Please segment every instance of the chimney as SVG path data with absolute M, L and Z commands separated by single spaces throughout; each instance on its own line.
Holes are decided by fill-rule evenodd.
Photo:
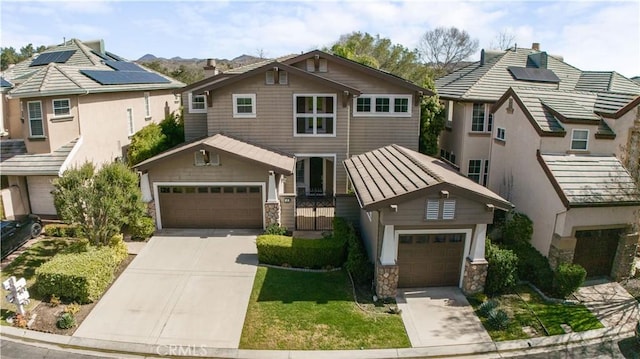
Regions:
M 210 58 L 206 60 L 206 65 L 204 66 L 205 78 L 213 77 L 219 73 L 216 67 L 216 63 L 215 59 Z
M 539 51 L 540 51 L 540 43 L 536 42 L 535 42 L 533 43 L 532 44 L 532 50 Z
M 485 51 L 486 50 L 482 49 L 480 55 L 480 66 L 484 66 L 485 62 Z

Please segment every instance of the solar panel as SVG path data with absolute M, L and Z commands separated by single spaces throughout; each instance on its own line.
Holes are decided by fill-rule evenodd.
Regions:
M 41 54 L 35 59 L 31 62 L 30 66 L 37 66 L 46 65 L 50 63 L 65 63 L 77 50 L 65 50 L 67 51 L 62 51 L 45 53 Z
M 120 61 L 105 61 L 104 63 L 108 66 L 116 70 L 121 71 L 146 71 L 140 67 L 136 64 L 128 62 Z
M 95 55 L 106 61 L 110 61 L 111 59 L 105 55 L 100 53 L 96 51 L 92 51 L 94 50 L 90 51 Z
M 561 81 L 556 74 L 552 70 L 544 68 L 537 68 L 515 67 L 508 67 L 508 70 L 515 79 L 518 80 L 536 82 L 554 83 L 558 83 Z
M 105 51 L 105 54 L 112 59 L 116 61 L 126 61 L 123 58 L 108 51 Z
M 150 84 L 169 83 L 169 80 L 157 74 L 144 71 L 116 71 L 94 70 L 81 70 L 81 73 L 95 81 L 103 85 L 113 85 L 136 84 Z
M 0 87 L 12 87 L 12 84 L 3 78 L 0 78 Z

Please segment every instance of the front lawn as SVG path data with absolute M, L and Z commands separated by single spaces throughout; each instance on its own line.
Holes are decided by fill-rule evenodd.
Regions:
M 247 349 L 331 350 L 342 349 L 358 349 L 410 347 L 410 342 L 406 334 L 401 316 L 372 311 L 364 312 L 354 303 L 350 281 L 345 271 L 319 273 L 292 271 L 282 269 L 259 267 L 257 271 L 240 342 L 240 348 Z
M 499 304 L 499 308 L 504 309 L 507 313 L 510 319 L 508 327 L 502 330 L 497 330 L 491 327 L 486 318 L 479 316 L 492 339 L 497 341 L 523 339 L 534 337 L 546 336 L 545 327 L 550 335 L 557 335 L 566 333 L 562 326 L 567 324 L 572 332 L 578 332 L 602 328 L 604 327 L 591 312 L 584 305 L 572 305 L 545 303 L 539 295 L 525 285 L 517 287 L 512 294 L 506 294 L 494 297 Z M 478 295 L 467 298 L 476 311 L 482 302 Z

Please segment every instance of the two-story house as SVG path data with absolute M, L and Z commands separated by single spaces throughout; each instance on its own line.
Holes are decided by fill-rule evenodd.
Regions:
M 487 224 L 492 222 L 494 209 L 511 209 L 511 204 L 486 188 L 469 180 L 441 161 L 418 153 L 421 97 L 433 95 L 430 91 L 388 73 L 320 51 L 313 51 L 300 55 L 270 60 L 217 74 L 181 89 L 185 108 L 185 131 L 188 142 L 138 164 L 144 197 L 154 207 L 157 228 L 262 228 L 275 223 L 294 230 L 331 229 L 314 225 L 324 220 L 330 224 L 334 213 L 327 209 L 335 204 L 336 214 L 360 223 L 370 260 L 376 264 L 376 290 L 381 297 L 395 296 L 397 287 L 456 285 L 469 292 L 482 291 L 487 267 L 484 251 Z M 312 210 L 312 226 L 307 227 L 305 202 L 324 203 Z
M 56 216 L 56 211 L 52 197 L 52 180 L 59 176 L 68 168 L 80 165 L 87 161 L 100 165 L 122 157 L 132 135 L 148 124 L 161 121 L 167 114 L 180 109 L 180 98 L 172 92 L 185 84 L 139 66 L 105 50 L 103 41 L 83 42 L 73 39 L 45 51 L 7 69 L 2 75 L 9 87 L 6 93 L 3 88 L 2 121 L 3 125 L 2 152 L 0 171 L 3 181 L 3 202 L 7 216 L 25 213 L 33 213 L 45 216 Z
M 495 131 L 491 143 L 491 159 L 489 187 L 516 205 L 517 210 L 525 213 L 532 219 L 534 226 L 532 243 L 542 254 L 547 255 L 553 267 L 560 263 L 577 263 L 586 268 L 589 277 L 604 276 L 620 279 L 630 275 L 637 246 L 640 204 L 640 190 L 622 161 L 637 165 L 640 160 L 615 156 L 629 146 L 638 146 L 640 138 L 640 96 L 625 93 L 571 91 L 513 88 L 507 91 L 493 107 Z

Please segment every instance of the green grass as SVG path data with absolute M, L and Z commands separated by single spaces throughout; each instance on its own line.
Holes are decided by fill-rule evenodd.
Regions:
M 1 273 L 0 278 L 3 281 L 11 276 L 15 276 L 17 280 L 23 277 L 27 280 L 27 286 L 31 299 L 30 304 L 26 307 L 27 311 L 32 309 L 43 300 L 38 294 L 34 287 L 35 277 L 35 270 L 41 265 L 52 258 L 56 254 L 60 251 L 69 246 L 72 242 L 71 240 L 59 238 L 53 238 L 49 239 L 44 239 L 34 244 L 19 256 L 12 261 Z M 5 325 L 10 325 L 5 321 L 8 317 L 13 315 L 17 309 L 15 305 L 8 302 L 3 294 L 0 304 L 0 324 Z
M 480 319 L 494 341 L 512 340 L 530 338 L 523 330 L 524 326 L 529 326 L 537 333 L 533 336 L 545 336 L 545 327 L 550 335 L 566 334 L 560 324 L 568 324 L 573 332 L 578 332 L 602 328 L 604 327 L 593 314 L 583 305 L 545 303 L 541 297 L 527 286 L 523 285 L 516 288 L 513 293 L 494 297 L 500 304 L 500 308 L 504 309 L 508 314 L 511 320 L 509 326 L 503 330 L 492 330 L 484 317 Z M 475 309 L 483 302 L 479 297 L 469 297 L 469 301 Z
M 344 271 L 317 273 L 290 271 L 281 269 L 258 267 L 240 342 L 240 348 L 249 349 L 331 350 L 340 349 L 400 348 L 410 346 L 401 317 L 397 315 L 370 312 L 366 313 L 359 309 L 354 302 L 348 276 Z

